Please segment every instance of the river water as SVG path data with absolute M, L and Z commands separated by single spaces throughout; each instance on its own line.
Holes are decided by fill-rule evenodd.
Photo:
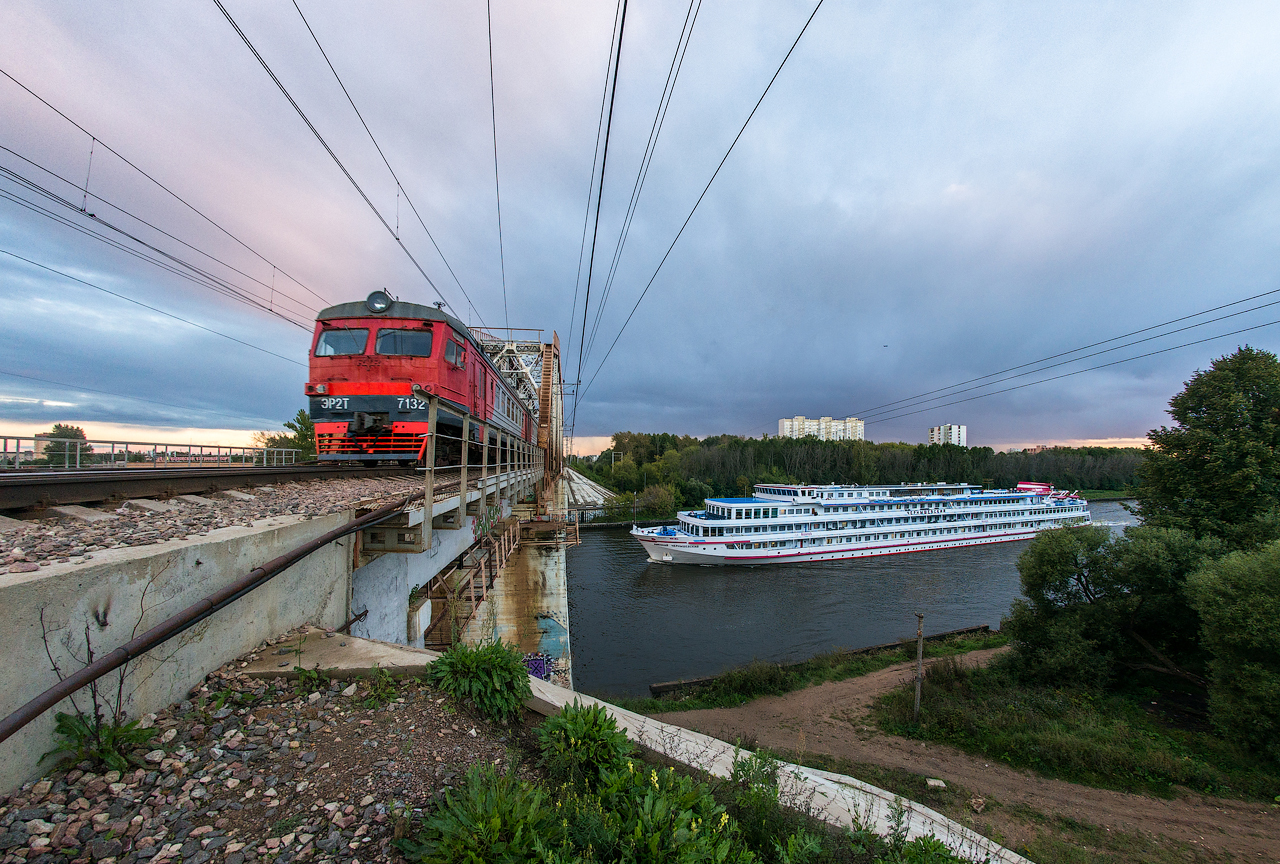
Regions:
M 575 689 L 599 695 L 647 696 L 650 683 L 714 674 L 754 660 L 797 661 L 838 647 L 857 648 L 915 636 L 917 610 L 924 613 L 926 634 L 985 624 L 996 628 L 1020 592 L 1016 560 L 1030 541 L 1023 541 L 837 562 L 711 567 L 652 563 L 624 529 L 583 530 L 581 545 L 570 550 L 568 560 L 570 629 Z M 1100 502 L 1089 507 L 1094 521 L 1119 528 L 1134 521 L 1118 502 Z

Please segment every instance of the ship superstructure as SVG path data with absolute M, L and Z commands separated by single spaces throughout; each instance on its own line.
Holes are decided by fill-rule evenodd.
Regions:
M 1029 539 L 1041 530 L 1090 523 L 1087 502 L 1072 493 L 1055 490 L 1046 483 L 1019 483 L 1016 490 L 987 490 L 971 484 L 927 483 L 865 486 L 757 484 L 751 498 L 708 498 L 702 510 L 679 512 L 677 525 L 654 528 L 633 528 L 631 533 L 655 562 L 707 564 L 825 561 Z

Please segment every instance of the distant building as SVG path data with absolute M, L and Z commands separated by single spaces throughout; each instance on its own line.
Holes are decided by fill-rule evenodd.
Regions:
M 944 424 L 929 429 L 928 444 L 954 444 L 960 446 L 967 446 L 967 425 Z
M 778 421 L 778 437 L 802 438 L 807 437 L 814 437 L 824 440 L 865 440 L 865 422 L 853 416 L 839 421 L 829 416 L 814 419 L 798 415 L 793 418 L 783 418 Z

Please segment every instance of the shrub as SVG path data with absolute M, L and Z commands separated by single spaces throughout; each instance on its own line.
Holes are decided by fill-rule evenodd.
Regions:
M 1202 619 L 1202 641 L 1210 653 L 1210 711 L 1214 725 L 1224 737 L 1240 741 L 1253 750 L 1280 762 L 1280 627 L 1276 623 L 1280 618 L 1280 543 L 1272 544 L 1256 552 L 1238 552 L 1210 563 L 1188 579 L 1188 592 Z
M 395 841 L 409 860 L 429 864 L 513 864 L 541 860 L 543 847 L 558 845 L 564 833 L 554 810 L 545 803 L 542 791 L 510 774 L 500 774 L 491 764 L 470 768 L 460 790 L 447 792 L 444 804 L 423 822 L 416 838 Z
M 625 734 L 618 730 L 615 721 L 603 707 L 598 705 L 584 706 L 576 702 L 564 708 L 558 715 L 548 719 L 536 729 L 541 755 L 541 763 L 555 781 L 593 788 L 605 773 L 620 770 L 633 748 Z
M 496 722 L 507 723 L 519 716 L 525 699 L 531 696 L 528 673 L 518 649 L 495 640 L 473 647 L 460 643 L 452 647 L 426 669 L 424 676 L 427 681 L 459 700 L 471 700 L 482 714 Z

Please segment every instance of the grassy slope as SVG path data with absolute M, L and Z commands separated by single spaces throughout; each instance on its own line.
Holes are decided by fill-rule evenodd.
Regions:
M 972 753 L 1065 780 L 1124 791 L 1169 796 L 1177 785 L 1218 796 L 1271 800 L 1280 792 L 1280 766 L 1268 765 L 1219 737 L 1203 723 L 1182 713 L 1157 714 L 1184 694 L 1158 690 L 1139 681 L 1124 692 L 1103 694 L 1082 690 L 1026 686 L 1015 681 L 999 663 L 978 670 L 943 662 L 931 668 L 925 678 L 920 721 L 913 721 L 914 692 L 902 687 L 880 698 L 872 712 L 883 730 L 912 738 L 945 742 Z
M 915 659 L 915 642 L 909 642 L 899 647 L 869 654 L 853 654 L 837 651 L 817 656 L 799 664 L 785 667 L 760 661 L 726 672 L 708 686 L 659 698 L 636 698 L 600 696 L 626 709 L 645 714 L 738 706 L 764 695 L 778 695 L 829 681 L 837 681 L 868 674 L 894 664 Z M 999 647 L 1005 643 L 1005 637 L 997 632 L 985 635 L 962 636 L 925 643 L 925 657 L 946 657 L 981 649 Z
M 1074 819 L 1047 815 L 1022 805 L 1005 806 L 995 799 L 981 800 L 981 812 L 976 812 L 972 792 L 951 781 L 944 790 L 928 787 L 924 776 L 901 770 L 814 754 L 780 753 L 781 758 L 821 769 L 856 777 L 908 799 L 919 802 L 1041 864 L 1206 864 L 1231 860 L 1229 856 L 1216 854 L 1165 838 L 1153 843 L 1151 838 L 1107 829 Z

